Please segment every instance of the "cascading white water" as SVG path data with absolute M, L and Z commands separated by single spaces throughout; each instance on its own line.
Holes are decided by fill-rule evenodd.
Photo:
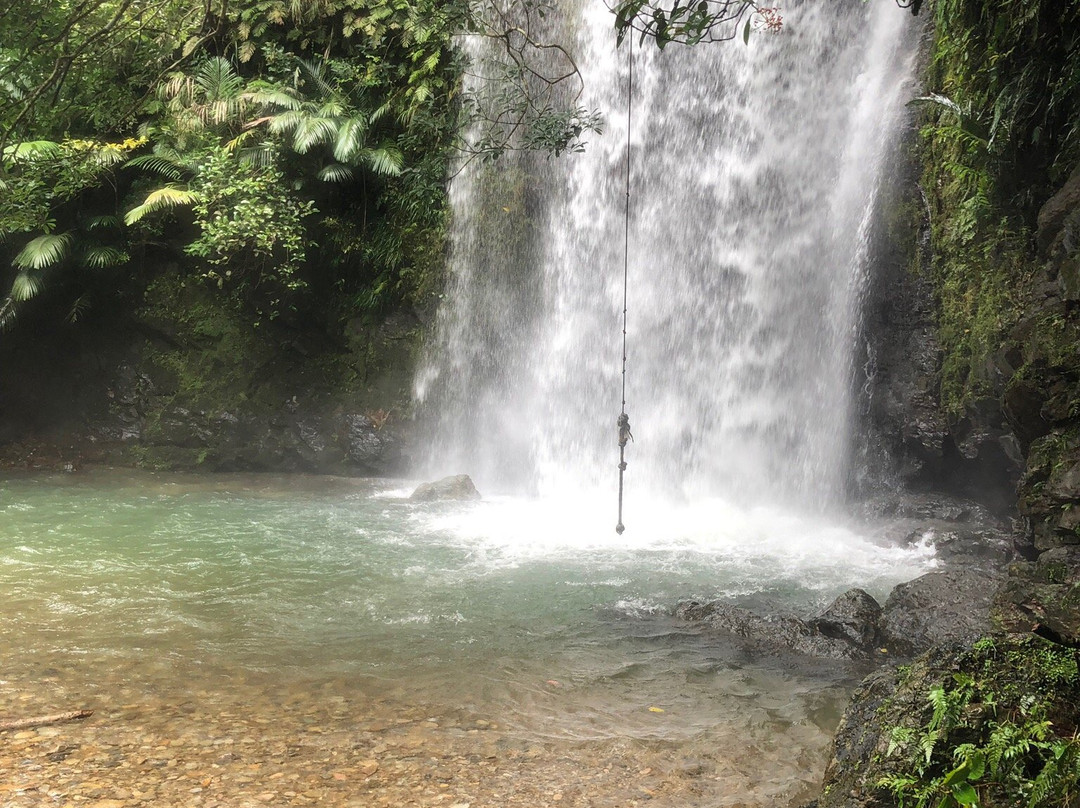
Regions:
M 847 472 L 852 363 L 871 212 L 889 145 L 898 128 L 913 61 L 914 26 L 903 10 L 881 0 L 871 3 L 800 2 L 784 8 L 784 32 L 726 44 L 640 49 L 636 57 L 631 169 L 628 407 L 636 441 L 628 450 L 631 479 L 638 489 L 680 498 L 721 497 L 746 502 L 784 501 L 817 510 L 841 498 Z M 581 154 L 558 160 L 517 155 L 492 168 L 471 166 L 453 182 L 453 278 L 416 391 L 421 412 L 432 426 L 429 474 L 467 471 L 486 489 L 555 495 L 615 485 L 620 384 L 626 47 L 616 53 L 611 15 L 599 1 L 589 0 L 580 15 L 577 59 L 589 94 L 584 104 L 604 111 L 608 129 Z

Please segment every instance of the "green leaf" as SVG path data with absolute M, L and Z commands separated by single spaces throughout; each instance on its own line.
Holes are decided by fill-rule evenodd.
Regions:
M 367 123 L 362 117 L 353 117 L 344 121 L 338 129 L 333 152 L 335 159 L 341 162 L 348 162 L 361 150 L 367 129 Z
M 17 274 L 12 283 L 10 294 L 10 298 L 16 302 L 24 302 L 30 299 L 40 292 L 43 285 L 42 279 L 39 274 L 31 274 L 28 270 L 23 270 Z
M 120 226 L 120 220 L 117 216 L 111 215 L 102 215 L 88 218 L 85 223 L 86 230 L 105 229 L 114 228 Z
M 147 215 L 162 210 L 194 204 L 200 198 L 196 192 L 168 185 L 151 192 L 143 203 L 129 211 L 124 218 L 125 224 L 131 225 L 137 222 Z
M 748 18 L 744 26 L 743 35 L 743 40 L 745 45 L 748 45 L 749 41 L 750 34 L 751 28 L 751 20 Z
M 64 233 L 39 236 L 26 244 L 13 260 L 13 264 L 23 270 L 32 269 L 42 269 L 60 262 L 66 255 L 70 245 L 71 239 L 70 233 Z
M 6 147 L 3 152 L 3 158 L 5 162 L 25 160 L 45 159 L 57 156 L 61 151 L 61 145 L 52 141 L 40 140 L 38 141 L 26 141 L 13 146 Z
M 953 785 L 953 795 L 957 803 L 963 806 L 977 806 L 979 802 L 978 794 L 970 783 L 964 782 Z
M 335 141 L 337 131 L 337 125 L 334 119 L 316 117 L 312 118 L 303 118 L 296 127 L 293 139 L 293 149 L 300 154 L 305 154 L 314 146 Z
M 324 167 L 317 174 L 318 178 L 323 181 L 336 183 L 352 181 L 354 175 L 351 168 L 339 163 L 335 163 Z
M 384 176 L 396 176 L 400 174 L 404 165 L 403 155 L 393 146 L 385 145 L 377 149 L 365 153 L 365 161 L 375 173 Z
M 96 269 L 119 265 L 127 261 L 129 257 L 127 253 L 117 248 L 109 246 L 93 246 L 85 249 L 82 261 L 85 266 Z

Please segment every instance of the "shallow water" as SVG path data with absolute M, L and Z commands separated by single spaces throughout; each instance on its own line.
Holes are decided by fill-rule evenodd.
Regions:
M 325 747 L 383 761 L 378 774 L 335 779 L 316 797 L 223 777 L 216 787 L 177 798 L 153 771 L 132 774 L 132 782 L 156 784 L 152 799 L 180 804 L 350 804 L 362 779 L 365 804 L 550 804 L 615 805 L 649 797 L 657 805 L 780 805 L 813 792 L 844 700 L 862 672 L 856 667 L 766 655 L 669 617 L 678 599 L 726 597 L 754 608 L 812 614 L 849 586 L 860 585 L 877 596 L 935 563 L 926 547 L 892 548 L 876 537 L 882 526 L 845 524 L 711 502 L 689 507 L 641 503 L 624 537 L 613 534 L 607 501 L 547 502 L 507 499 L 474 503 L 418 505 L 407 502 L 408 484 L 325 478 L 241 475 L 205 477 L 99 470 L 64 476 L 9 476 L 0 481 L 0 658 L 4 659 L 0 712 L 16 715 L 84 707 L 99 712 L 70 733 L 107 732 L 121 750 L 155 743 L 198 714 L 194 738 L 233 735 L 238 722 L 253 741 L 256 763 L 316 723 L 337 740 Z M 313 745 L 292 764 L 326 775 L 335 764 Z M 452 787 L 425 776 L 440 767 L 450 772 Z M 196 743 L 187 762 L 209 767 Z M 49 744 L 44 730 L 22 742 Z M 499 777 L 517 784 L 511 800 Z M 629 784 L 621 767 L 647 782 Z

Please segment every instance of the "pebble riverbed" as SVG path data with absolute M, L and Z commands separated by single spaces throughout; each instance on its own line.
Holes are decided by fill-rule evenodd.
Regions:
M 795 805 L 814 795 L 827 755 L 829 734 L 814 724 L 786 726 L 764 724 L 674 741 L 611 737 L 581 741 L 503 725 L 500 716 L 438 705 L 410 703 L 406 685 L 382 682 L 359 687 L 344 680 L 284 683 L 266 674 L 206 676 L 178 668 L 173 677 L 146 678 L 129 663 L 98 663 L 65 670 L 52 667 L 15 673 L 10 664 L 0 683 L 0 718 L 26 718 L 71 709 L 94 709 L 90 719 L 0 734 L 0 804 L 6 808 L 52 806 L 88 808 L 253 808 L 265 806 L 485 808 L 499 806 L 730 806 L 734 808 Z

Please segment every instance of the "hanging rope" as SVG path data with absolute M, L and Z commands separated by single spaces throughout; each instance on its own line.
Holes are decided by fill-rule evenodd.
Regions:
M 616 527 L 616 533 L 620 535 L 624 532 L 623 513 L 624 473 L 627 467 L 625 460 L 625 449 L 628 442 L 633 440 L 626 408 L 627 325 L 627 309 L 630 209 L 630 171 L 633 85 L 633 30 L 629 34 L 627 109 L 625 199 L 624 218 L 623 307 L 622 348 L 622 370 L 621 411 L 617 420 L 619 451 L 618 521 Z

